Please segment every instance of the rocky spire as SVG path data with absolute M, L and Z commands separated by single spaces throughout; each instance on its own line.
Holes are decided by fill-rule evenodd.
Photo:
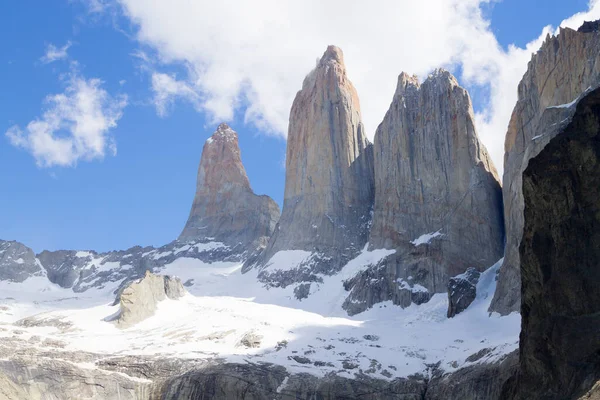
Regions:
M 505 147 L 503 186 L 504 210 L 506 225 L 506 242 L 504 262 L 500 270 L 497 288 L 490 310 L 505 314 L 519 310 L 521 291 L 519 252 L 519 246 L 523 232 L 523 216 L 524 204 L 522 188 L 522 175 L 531 158 L 537 155 L 559 131 L 560 127 L 571 119 L 577 102 L 584 94 L 600 85 L 600 34 L 597 30 L 598 23 L 587 22 L 577 31 L 567 28 L 561 28 L 559 35 L 553 37 L 549 36 L 540 49 L 532 58 L 528 65 L 528 69 L 518 87 L 518 101 L 513 111 L 506 136 Z
M 205 143 L 198 172 L 196 192 L 190 215 L 183 231 L 179 237 L 179 241 L 214 240 L 233 245 L 241 244 L 247 246 L 259 239 L 269 237 L 272 233 L 279 216 L 279 207 L 269 196 L 258 196 L 253 193 L 241 159 L 237 133 L 223 122 Z
M 264 263 L 280 250 L 302 250 L 314 253 L 317 258 L 329 260 L 326 267 L 320 262 L 312 263 L 315 268 L 322 268 L 322 273 L 332 273 L 364 246 L 367 239 L 367 227 L 373 195 L 373 180 L 372 148 L 365 135 L 357 93 L 347 76 L 342 51 L 334 46 L 329 46 L 315 68 L 306 78 L 292 105 L 289 124 L 287 148 L 285 197 L 282 215 L 278 227 L 264 256 Z
M 416 78 L 403 73 L 399 76 L 397 89 L 392 104 L 376 133 L 374 146 L 375 162 L 375 193 L 374 215 L 370 243 L 374 247 L 392 248 L 399 244 L 413 241 L 422 235 L 439 232 L 440 241 L 452 246 L 448 255 L 462 253 L 461 257 L 469 266 L 488 267 L 502 256 L 503 228 L 501 205 L 501 190 L 495 169 L 485 147 L 480 142 L 475 131 L 472 105 L 468 94 L 448 71 L 437 70 L 421 85 Z
M 371 248 L 396 249 L 395 255 L 388 260 L 389 268 L 372 271 L 365 275 L 365 279 L 376 278 L 390 283 L 383 295 L 373 292 L 367 285 L 357 281 L 347 304 L 350 312 L 358 312 L 378 301 L 391 300 L 403 306 L 428 300 L 427 293 L 444 292 L 450 277 L 463 273 L 470 266 L 480 271 L 492 265 L 502 257 L 504 232 L 501 199 L 501 190 L 496 171 L 486 150 L 477 137 L 474 125 L 474 115 L 469 95 L 448 71 L 436 70 L 421 84 L 416 76 L 400 73 L 392 104 L 376 132 L 374 146 L 375 192 L 372 226 L 369 241 Z M 407 283 L 403 285 L 394 284 L 399 280 Z

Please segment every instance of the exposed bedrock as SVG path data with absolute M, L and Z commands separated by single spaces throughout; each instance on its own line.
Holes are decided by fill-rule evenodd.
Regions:
M 280 214 L 279 207 L 271 198 L 265 195 L 259 196 L 252 191 L 245 169 L 242 163 L 237 133 L 223 122 L 210 138 L 205 142 L 198 171 L 196 193 L 188 220 L 180 236 L 178 241 L 214 241 L 221 242 L 233 247 L 239 245 L 243 248 L 253 251 L 257 247 L 264 246 L 273 232 Z
M 600 377 L 600 261 L 600 89 L 596 89 L 582 99 L 577 105 L 572 121 L 551 140 L 543 150 L 531 160 L 523 175 L 524 221 L 523 237 L 520 243 L 520 268 L 522 283 L 522 329 L 520 337 L 520 369 L 516 377 L 506 388 L 505 398 L 520 399 L 568 399 L 582 397 Z
M 519 246 L 523 233 L 523 208 L 522 175 L 530 159 L 538 154 L 572 117 L 576 101 L 588 91 L 597 88 L 600 83 L 600 33 L 597 29 L 597 23 L 587 23 L 578 31 L 561 27 L 560 34 L 555 37 L 548 36 L 541 48 L 532 58 L 528 65 L 528 69 L 518 87 L 518 101 L 513 111 L 506 136 L 505 147 L 503 186 L 504 210 L 506 225 L 506 242 L 504 263 L 500 270 L 497 290 L 491 305 L 490 310 L 504 315 L 519 309 L 521 291 L 520 286 Z
M 474 115 L 469 95 L 449 72 L 438 69 L 421 84 L 416 77 L 404 73 L 400 75 L 392 103 L 375 135 L 374 152 L 375 195 L 369 243 L 372 249 L 384 248 L 397 250 L 383 262 L 373 267 L 346 285 L 352 291 L 344 307 L 351 313 L 360 312 L 378 302 L 389 300 L 404 307 L 416 302 L 426 302 L 432 294 L 446 292 L 449 278 L 462 273 L 470 267 L 483 272 L 502 257 L 504 234 L 501 189 L 495 168 L 485 148 L 478 138 L 474 124 Z M 371 287 L 375 280 L 378 291 Z
M 183 296 L 187 293 L 182 284 L 179 278 L 153 274 L 147 271 L 144 277 L 131 283 L 121 291 L 119 298 L 120 311 L 114 320 L 118 327 L 124 329 L 136 324 L 153 315 L 158 307 L 158 303 L 166 299 L 176 300 Z
M 0 240 L 0 281 L 21 282 L 34 275 L 40 275 L 44 272 L 37 261 L 34 253 L 31 249 L 20 243 L 15 241 L 8 241 Z
M 293 272 L 287 280 L 296 282 L 316 279 L 316 274 L 331 274 L 336 272 L 363 248 L 367 240 L 368 226 L 373 198 L 373 168 L 372 147 L 365 136 L 357 93 L 347 76 L 341 49 L 330 45 L 316 67 L 306 78 L 292 105 L 289 124 L 287 147 L 285 193 L 282 215 L 265 252 L 257 262 L 258 267 L 264 267 L 277 252 L 288 250 L 302 250 L 315 254 L 310 263 L 301 274 Z M 263 281 L 277 284 L 286 277 L 277 276 L 271 277 L 268 270 L 263 270 L 260 276 Z

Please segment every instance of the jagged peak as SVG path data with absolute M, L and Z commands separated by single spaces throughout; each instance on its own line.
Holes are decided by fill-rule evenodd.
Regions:
M 333 62 L 340 64 L 342 66 L 344 66 L 344 59 L 342 50 L 338 47 L 333 45 L 329 45 L 323 55 L 320 61 L 320 65 L 322 65 Z
M 405 94 L 409 88 L 413 88 L 413 90 L 420 90 L 423 86 L 427 87 L 427 86 L 446 83 L 452 86 L 460 86 L 457 80 L 452 73 L 442 68 L 437 68 L 430 73 L 423 83 L 420 83 L 418 76 L 413 74 L 413 76 L 403 71 L 399 76 L 395 96 L 401 96 Z
M 419 78 L 416 74 L 410 75 L 403 71 L 398 77 L 397 88 L 396 86 L 395 96 L 403 95 L 406 91 L 408 87 L 412 87 L 418 89 L 420 86 Z
M 234 131 L 227 123 L 223 122 L 217 128 L 217 129 L 210 138 L 209 137 L 205 143 L 210 144 L 216 141 L 222 141 L 224 140 L 228 142 L 235 142 L 238 138 L 237 132 Z
M 596 20 L 594 21 L 584 21 L 584 23 L 579 27 L 578 32 L 587 33 L 597 32 L 600 31 L 600 20 Z

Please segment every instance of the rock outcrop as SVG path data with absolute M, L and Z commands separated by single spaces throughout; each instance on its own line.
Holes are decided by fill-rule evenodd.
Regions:
M 523 236 L 520 245 L 520 268 L 522 283 L 522 329 L 520 337 L 520 365 L 518 375 L 507 387 L 507 392 L 503 398 L 528 399 L 568 399 L 582 397 L 600 377 L 600 251 L 600 89 L 596 89 L 580 100 L 570 123 L 556 135 L 538 155 L 531 159 L 523 175 L 524 220 Z
M 172 300 L 176 300 L 185 295 L 186 291 L 183 286 L 179 278 L 154 274 L 147 271 L 144 277 L 137 281 L 133 282 L 120 292 L 120 311 L 115 321 L 118 327 L 124 329 L 136 324 L 151 316 L 155 313 L 159 302 L 168 298 Z
M 596 88 L 600 83 L 600 32 L 596 29 L 597 24 L 587 23 L 578 31 L 563 27 L 556 37 L 548 37 L 538 52 L 534 54 L 526 72 L 518 87 L 518 101 L 513 111 L 509 125 L 505 143 L 503 188 L 504 210 L 506 225 L 506 241 L 504 263 L 500 271 L 498 286 L 490 310 L 504 315 L 519 310 L 520 296 L 519 257 L 519 245 L 523 232 L 523 210 L 522 175 L 530 159 L 539 153 L 572 115 L 574 102 L 587 91 Z
M 372 147 L 365 136 L 357 93 L 347 76 L 341 49 L 329 46 L 316 67 L 304 80 L 302 89 L 297 94 L 291 109 L 288 134 L 284 204 L 281 218 L 265 252 L 258 262 L 259 267 L 264 267 L 278 251 L 299 250 L 312 254 L 304 264 L 285 268 L 292 270 L 284 278 L 265 269 L 261 274 L 261 280 L 278 284 L 283 281 L 292 282 L 318 280 L 316 274 L 331 274 L 337 271 L 363 248 L 367 240 L 373 194 L 373 170 Z
M 279 218 L 279 207 L 269 196 L 257 196 L 252 190 L 241 159 L 237 133 L 223 122 L 211 137 L 205 142 L 198 171 L 196 193 L 188 220 L 178 240 L 185 242 L 200 240 L 222 242 L 232 247 L 239 246 L 243 250 L 253 250 L 260 245 L 264 246 L 271 235 Z
M 20 243 L 15 241 L 8 241 L 0 240 L 0 281 L 21 282 L 32 276 L 41 274 L 43 272 L 36 258 L 34 253 L 31 249 Z
M 476 289 L 481 273 L 474 268 L 470 267 L 465 273 L 450 278 L 448 285 L 448 308 L 447 317 L 451 318 L 455 316 L 468 308 L 468 306 L 476 299 Z
M 396 249 L 395 254 L 387 258 L 385 262 L 363 273 L 365 282 L 375 282 L 386 289 L 372 297 L 372 291 L 359 279 L 350 286 L 352 293 L 345 307 L 359 311 L 368 308 L 377 302 L 389 300 L 404 307 L 416 302 L 428 301 L 432 294 L 446 291 L 449 278 L 462 273 L 470 267 L 482 272 L 502 257 L 504 235 L 501 190 L 496 171 L 486 149 L 475 134 L 474 115 L 469 95 L 449 72 L 438 69 L 421 84 L 416 77 L 401 73 L 391 106 L 376 132 L 374 148 L 375 192 L 372 224 L 369 241 L 371 248 Z

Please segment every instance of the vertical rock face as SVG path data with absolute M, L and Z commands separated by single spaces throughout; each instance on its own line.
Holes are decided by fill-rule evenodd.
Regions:
M 254 195 L 242 163 L 237 134 L 224 122 L 205 143 L 198 172 L 196 193 L 189 218 L 179 238 L 180 241 L 219 241 L 234 247 L 239 244 L 246 246 L 266 240 L 271 235 L 279 217 L 279 207 L 270 197 Z
M 385 291 L 375 298 L 357 282 L 346 305 L 358 312 L 380 301 L 390 300 L 402 306 L 407 306 L 412 302 L 426 302 L 432 293 L 446 292 L 449 277 L 463 273 L 470 267 L 482 271 L 492 265 L 502 257 L 504 232 L 501 191 L 495 168 L 485 148 L 480 142 L 475 131 L 473 110 L 467 91 L 459 86 L 455 78 L 447 71 L 439 70 L 431 74 L 421 85 L 416 77 L 402 73 L 391 105 L 375 135 L 374 154 L 375 195 L 372 226 L 369 241 L 371 248 L 395 249 L 396 253 L 387 259 L 385 265 L 363 273 L 363 281 L 387 282 Z
M 304 80 L 302 89 L 297 94 L 292 106 L 289 124 L 287 149 L 285 194 L 283 212 L 277 228 L 263 257 L 263 265 L 280 250 L 302 250 L 315 254 L 313 266 L 323 273 L 332 273 L 358 252 L 367 241 L 368 224 L 373 197 L 373 171 L 372 148 L 365 135 L 357 93 L 347 76 L 341 50 L 333 46 L 329 46 L 317 66 Z
M 36 259 L 34 252 L 31 249 L 20 243 L 15 241 L 8 241 L 0 240 L 0 281 L 4 280 L 14 282 L 22 282 L 31 276 L 41 273 L 42 270 Z
M 520 250 L 522 286 L 522 329 L 520 339 L 520 370 L 504 398 L 533 399 L 564 399 L 577 398 L 589 390 L 600 377 L 600 262 L 600 89 L 596 89 L 579 102 L 572 120 L 537 156 L 531 159 L 523 175 L 524 227 Z
M 392 248 L 415 240 L 423 235 L 438 233 L 437 240 L 446 244 L 444 249 L 450 257 L 458 257 L 462 263 L 479 268 L 487 268 L 501 257 L 503 242 L 503 225 L 501 207 L 501 190 L 495 169 L 484 146 L 480 142 L 475 131 L 473 111 L 469 95 L 449 72 L 438 69 L 421 85 L 416 78 L 403 73 L 399 77 L 397 89 L 391 106 L 376 133 L 374 147 L 375 169 L 375 198 L 373 222 L 370 238 L 371 246 L 377 248 Z
M 504 209 L 506 225 L 506 242 L 504 263 L 500 271 L 498 286 L 490 310 L 505 314 L 519 310 L 520 298 L 519 253 L 518 249 L 523 231 L 523 209 L 522 174 L 528 164 L 529 160 L 540 152 L 553 136 L 559 132 L 559 127 L 572 116 L 574 110 L 573 103 L 586 91 L 596 88 L 600 83 L 600 33 L 595 29 L 599 24 L 587 23 L 578 31 L 566 28 L 561 30 L 557 37 L 548 37 L 540 49 L 532 58 L 518 89 L 519 96 L 510 121 L 505 143 L 505 152 L 503 186 Z

